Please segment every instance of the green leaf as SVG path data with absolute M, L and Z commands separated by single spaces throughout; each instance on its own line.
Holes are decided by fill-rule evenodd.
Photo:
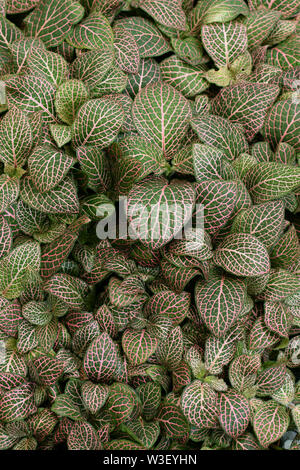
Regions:
M 210 115 L 193 118 L 191 124 L 193 129 L 197 134 L 201 141 L 208 145 L 216 147 L 224 152 L 229 160 L 237 158 L 240 154 L 248 151 L 248 144 L 241 128 L 237 125 L 222 117 Z
M 126 90 L 131 97 L 135 97 L 140 91 L 148 85 L 158 82 L 161 80 L 160 68 L 158 64 L 155 60 L 150 58 L 151 59 L 141 59 L 140 64 L 138 70 L 136 74 L 129 74 L 125 76 L 128 77 L 128 82 Z
M 138 331 L 131 329 L 126 329 L 122 337 L 122 346 L 125 353 L 130 363 L 136 366 L 144 363 L 156 351 L 158 343 L 157 339 L 153 337 L 145 330 Z
M 275 392 L 281 388 L 285 380 L 286 371 L 286 367 L 284 366 L 279 366 L 269 367 L 258 373 L 256 383 L 257 390 L 256 395 L 259 396 L 266 396 L 271 395 Z
M 226 237 L 223 242 L 219 245 L 215 253 L 214 259 L 216 264 L 229 272 L 238 276 L 256 276 L 267 273 L 270 269 L 270 263 L 269 256 L 265 247 L 256 237 L 243 233 L 233 234 Z
M 261 203 L 280 198 L 287 195 L 299 186 L 300 174 L 300 169 L 297 167 L 290 167 L 290 166 L 275 162 L 260 162 L 259 164 L 255 165 L 251 168 L 246 176 L 248 190 L 255 203 Z
M 248 140 L 252 140 L 255 134 L 262 128 L 268 109 L 274 102 L 279 92 L 279 87 L 271 84 L 242 82 L 222 89 L 211 102 L 212 113 L 227 118 L 231 121 L 239 124 L 243 127 Z
M 291 100 L 280 100 L 271 108 L 266 117 L 262 132 L 263 136 L 271 143 L 274 148 L 284 141 L 294 147 L 297 152 L 300 148 L 297 136 L 299 132 L 299 105 Z
M 300 283 L 298 277 L 294 274 L 286 270 L 282 269 L 276 270 L 271 270 L 270 276 L 268 282 L 264 291 L 260 294 L 260 298 L 266 301 L 274 301 L 272 302 L 280 301 L 291 295 L 295 294 L 299 289 Z
M 70 31 L 72 25 L 75 24 L 81 20 L 84 14 L 84 8 L 79 4 L 81 3 L 71 0 L 41 0 L 33 11 L 25 18 L 25 31 L 28 36 L 42 39 L 47 47 L 52 47 L 61 43 Z
M 226 66 L 228 69 L 232 63 L 247 50 L 247 39 L 246 28 L 243 24 L 236 22 L 229 22 L 227 23 L 215 23 L 203 26 L 201 34 L 202 40 L 204 47 L 213 60 L 216 66 L 219 67 Z
M 270 249 L 277 239 L 281 231 L 284 218 L 284 204 L 280 199 L 262 204 L 256 205 L 244 210 L 240 211 L 235 218 L 231 229 L 232 233 L 248 233 L 254 236 L 264 244 L 267 249 Z
M 73 159 L 61 151 L 57 151 L 49 146 L 41 146 L 35 148 L 34 152 L 30 156 L 28 160 L 28 165 L 31 179 L 39 192 L 44 193 L 54 188 L 65 176 L 74 163 Z
M 217 400 L 218 394 L 208 385 L 203 383 L 199 380 L 196 380 L 186 387 L 183 392 L 181 398 L 181 407 L 185 416 L 191 424 L 198 427 L 211 428 L 215 428 L 217 424 L 217 420 L 219 411 Z
M 26 383 L 10 390 L 1 396 L 0 401 L 0 418 L 2 422 L 10 423 L 16 420 L 26 419 L 28 416 L 36 411 L 36 407 L 34 403 L 33 397 L 33 393 L 32 384 Z
M 166 157 L 170 158 L 180 146 L 188 128 L 188 121 L 191 117 L 191 110 L 188 101 L 177 91 L 172 87 L 166 84 L 160 83 L 152 84 L 141 90 L 135 99 L 132 110 L 134 123 L 139 134 L 146 138 L 161 148 Z
M 297 11 L 298 7 L 298 2 L 295 0 L 275 0 L 271 3 L 268 2 L 268 0 L 250 0 L 249 4 L 251 9 L 259 9 L 261 8 L 280 11 L 283 17 L 289 17 L 291 16 Z
M 168 403 L 164 403 L 161 408 L 158 414 L 157 419 L 167 436 L 173 439 L 180 439 L 186 437 L 189 431 L 189 424 L 186 418 L 179 407 Z
M 267 51 L 267 62 L 272 65 L 277 66 L 284 70 L 288 70 L 292 67 L 297 67 L 300 59 L 299 48 L 300 42 L 298 36 L 291 35 L 284 41 L 277 45 L 269 51 Z
M 252 49 L 262 44 L 266 40 L 278 21 L 280 17 L 280 12 L 271 10 L 272 11 L 264 10 L 254 10 L 250 12 L 244 23 L 247 29 L 248 45 L 249 49 Z
M 121 70 L 127 73 L 137 73 L 139 66 L 140 57 L 139 53 L 139 49 L 133 35 L 121 25 L 122 24 L 117 23 L 113 30 L 114 36 L 114 49 L 115 53 L 116 61 Z
M 71 308 L 76 310 L 84 308 L 85 304 L 83 298 L 87 295 L 88 291 L 88 287 L 86 283 L 80 279 L 66 274 L 58 273 L 51 277 L 44 285 L 44 290 L 49 293 L 61 300 Z
M 13 239 L 11 228 L 9 224 L 3 216 L 0 216 L 0 259 L 8 254 L 11 248 L 12 243 Z
M 99 443 L 97 434 L 95 430 L 92 425 L 86 422 L 76 422 L 72 427 L 68 435 L 67 440 L 68 450 L 99 450 Z
M 20 195 L 21 199 L 31 207 L 44 213 L 51 214 L 71 214 L 78 213 L 79 205 L 76 192 L 76 188 L 73 181 L 67 177 L 58 184 L 51 190 L 42 194 L 38 191 L 30 177 L 22 178 Z
M 0 124 L 0 150 L 1 154 L 0 158 L 3 163 L 7 165 L 14 166 L 15 168 L 24 165 L 32 147 L 32 135 L 30 123 L 25 113 L 16 107 L 12 107 L 5 115 Z
M 88 91 L 83 82 L 79 80 L 67 80 L 61 84 L 56 92 L 55 99 L 55 108 L 57 113 L 61 120 L 70 125 L 72 124 L 80 107 L 87 101 L 89 96 Z
M 108 20 L 105 16 L 98 11 L 94 11 L 80 22 L 80 23 L 72 27 L 65 40 L 74 47 L 78 49 L 86 49 L 90 50 L 105 49 L 112 49 L 113 41 L 113 33 Z
M 36 76 L 44 77 L 48 82 L 53 84 L 57 87 L 64 81 L 68 78 L 69 72 L 69 68 L 68 64 L 63 57 L 56 53 L 47 51 L 43 49 L 39 48 L 33 48 L 27 60 L 27 63 L 30 68 L 32 74 Z
M 259 354 L 247 355 L 249 354 L 242 354 L 235 358 L 231 363 L 229 369 L 229 376 L 230 382 L 233 388 L 240 392 L 242 392 L 254 386 L 256 380 L 257 372 L 261 365 L 261 360 Z
M 86 408 L 93 414 L 97 414 L 99 410 L 103 407 L 108 397 L 109 391 L 108 387 L 97 384 L 90 382 L 84 382 L 81 389 L 83 402 Z
M 179 30 L 185 30 L 186 24 L 186 18 L 183 10 L 182 9 L 182 0 L 141 0 L 138 6 L 152 17 L 159 23 L 165 26 L 175 28 Z
M 110 415 L 113 421 L 119 424 L 129 419 L 134 409 L 136 403 L 136 397 L 132 389 L 128 385 L 121 383 L 116 382 L 110 386 L 108 399 L 106 403 L 106 408 Z
M 105 191 L 109 187 L 110 183 L 109 165 L 105 155 L 103 151 L 98 147 L 90 146 L 82 147 L 84 146 L 76 148 L 76 154 L 82 170 L 88 178 L 88 186 L 92 189 L 97 192 Z
M 71 141 L 72 136 L 71 135 L 71 127 L 69 126 L 58 124 L 50 124 L 49 128 L 52 136 L 57 146 L 60 148 L 62 147 Z
M 234 210 L 237 198 L 237 190 L 238 190 L 236 182 L 232 181 L 227 182 L 223 181 L 202 181 L 196 185 L 196 204 L 200 204 L 203 205 L 204 213 L 204 228 L 210 235 L 214 235 L 220 228 L 226 224 Z
M 103 333 L 92 341 L 88 347 L 85 354 L 84 361 L 84 369 L 88 377 L 92 380 L 99 382 L 107 382 L 112 378 L 117 366 L 117 350 L 115 345 L 107 333 Z
M 217 23 L 225 23 L 229 21 L 234 19 L 240 15 L 248 16 L 247 15 L 249 11 L 246 3 L 242 0 L 204 0 L 199 3 L 196 6 L 191 12 L 190 27 L 192 33 L 197 34 L 200 30 L 202 24 Z
M 196 283 L 195 294 L 196 303 L 199 314 L 208 328 L 215 336 L 220 337 L 224 335 L 233 324 L 237 318 L 239 316 L 244 305 L 245 287 L 242 282 L 221 277 L 221 279 L 211 280 L 205 283 Z
M 171 370 L 175 369 L 182 361 L 183 351 L 184 346 L 183 343 L 183 336 L 182 331 L 180 326 L 176 326 L 159 344 L 156 352 L 156 356 L 159 360 L 165 367 Z
M 191 98 L 201 93 L 209 87 L 209 85 L 204 78 L 205 72 L 204 67 L 200 65 L 196 66 L 192 66 L 187 64 L 174 55 L 160 62 L 161 76 L 164 82 L 172 86 L 187 98 Z
M 40 266 L 40 247 L 37 242 L 29 241 L 14 248 L 6 258 L 2 259 L 0 266 L 0 287 L 1 295 L 8 299 L 12 299 L 18 297 L 22 291 L 26 282 L 27 282 L 30 275 L 39 270 Z
M 4 174 L 0 175 L 0 213 L 2 212 L 17 200 L 19 193 L 19 180 L 13 177 L 12 178 L 7 175 Z
M 14 75 L 6 80 L 6 88 L 9 107 L 16 106 L 22 110 L 28 112 L 28 113 L 41 112 L 43 120 L 47 123 L 51 123 L 56 121 L 54 114 L 54 103 L 55 85 L 43 77 L 38 77 L 34 74 L 30 75 L 24 75 L 20 76 Z
M 220 413 L 219 417 L 221 425 L 225 432 L 231 437 L 236 438 L 244 433 L 249 423 L 250 417 L 250 408 L 248 400 L 240 394 L 233 390 L 230 390 L 229 392 L 221 394 L 220 403 Z
M 225 334 L 222 338 L 217 338 L 211 335 L 207 339 L 205 343 L 205 368 L 212 374 L 219 374 L 223 371 L 223 366 L 227 365 L 233 357 L 236 350 L 236 344 L 240 337 L 239 331 L 238 333 L 235 327 Z
M 108 99 L 95 99 L 89 101 L 81 107 L 76 117 L 72 127 L 72 140 L 75 147 L 90 145 L 101 148 L 108 146 L 116 137 L 124 120 L 124 112 L 121 106 L 117 103 L 115 103 Z
M 155 422 L 149 422 L 151 423 L 146 422 L 140 416 L 140 418 L 129 422 L 121 426 L 129 435 L 131 437 L 136 441 L 143 446 L 148 449 L 152 448 L 160 434 L 160 430 L 159 423 Z
M 291 320 L 289 308 L 282 303 L 278 302 L 272 302 L 268 301 L 270 302 L 265 302 L 264 307 L 265 314 L 264 319 L 266 326 L 272 331 L 279 335 L 279 336 L 288 337 L 288 333 L 291 325 Z
M 142 17 L 135 16 L 131 16 L 126 18 L 123 18 L 116 23 L 122 25 L 133 37 L 137 45 L 139 50 L 139 54 L 141 58 L 156 57 L 164 54 L 170 51 L 170 47 L 167 41 L 160 31 L 156 27 L 151 21 Z
M 86 52 L 82 54 L 76 59 L 72 63 L 71 67 L 71 71 L 73 78 L 83 81 L 85 85 L 92 89 L 100 83 L 101 83 L 102 79 L 107 73 L 113 64 L 114 58 L 113 50 L 107 48 L 105 49 L 96 50 Z
M 271 443 L 275 442 L 281 438 L 286 431 L 288 427 L 289 423 L 289 417 L 284 407 L 271 400 L 264 403 L 256 412 L 253 419 L 253 424 L 254 430 L 259 441 L 262 446 L 266 449 Z

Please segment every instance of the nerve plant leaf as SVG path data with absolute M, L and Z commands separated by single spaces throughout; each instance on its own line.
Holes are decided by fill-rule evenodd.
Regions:
M 179 147 L 186 134 L 188 127 L 188 121 L 191 117 L 191 112 L 189 103 L 182 95 L 171 86 L 162 83 L 151 85 L 142 89 L 135 99 L 132 111 L 135 125 L 138 131 L 141 135 L 159 146 L 168 159 Z
M 0 450 L 145 450 L 169 452 L 188 449 L 245 450 L 299 448 L 296 435 L 300 429 L 298 366 L 300 362 L 299 203 L 300 192 L 299 153 L 298 45 L 297 0 L 0 0 Z

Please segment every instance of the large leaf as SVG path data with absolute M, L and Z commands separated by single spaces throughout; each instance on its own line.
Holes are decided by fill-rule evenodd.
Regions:
M 249 4 L 250 10 L 257 9 L 262 9 L 260 8 L 266 9 L 275 10 L 280 12 L 284 18 L 292 16 L 297 10 L 299 5 L 298 4 L 297 0 L 275 0 L 272 2 L 267 1 L 269 0 L 249 0 Z
M 215 64 L 218 68 L 225 66 L 229 68 L 232 63 L 247 50 L 247 39 L 246 28 L 243 24 L 236 22 L 229 22 L 227 23 L 215 23 L 203 26 L 202 29 L 201 35 L 204 47 L 213 60 Z
M 281 231 L 284 218 L 284 203 L 280 200 L 273 201 L 258 205 L 252 206 L 251 208 L 240 211 L 235 218 L 231 229 L 232 233 L 249 233 L 257 238 L 264 244 L 267 249 L 271 248 L 274 243 L 278 238 Z
M 12 299 L 19 296 L 22 291 L 25 284 L 31 274 L 38 271 L 40 267 L 40 245 L 36 242 L 28 241 L 14 248 L 6 258 L 2 259 L 0 266 L 0 287 L 1 295 L 8 299 Z
M 192 66 L 187 64 L 176 56 L 174 55 L 161 62 L 160 67 L 161 75 L 164 82 L 171 85 L 186 97 L 189 98 L 193 97 L 201 93 L 210 86 L 204 77 L 205 69 L 201 65 L 197 66 Z
M 231 121 L 242 125 L 248 140 L 252 140 L 255 134 L 260 130 L 263 125 L 265 117 L 269 107 L 273 104 L 279 92 L 278 86 L 269 84 L 259 83 L 249 83 L 243 82 L 222 89 L 212 101 L 212 113 L 227 118 Z
M 212 428 L 216 427 L 218 412 L 217 394 L 209 385 L 205 384 L 198 380 L 196 380 L 185 388 L 181 397 L 181 406 L 184 414 L 191 424 L 199 427 Z
M 189 426 L 188 422 L 186 418 L 183 414 L 180 408 L 174 405 L 166 403 L 162 405 L 157 418 L 158 421 L 161 425 L 167 436 L 174 439 L 178 439 L 183 438 L 187 435 L 189 430 Z
M 189 182 L 174 181 L 169 184 L 164 178 L 152 178 L 144 181 L 133 187 L 129 194 L 127 212 L 131 226 L 132 234 L 141 241 L 153 249 L 158 249 L 166 244 L 178 233 L 191 217 L 194 203 L 194 188 Z
M 235 326 L 221 338 L 218 338 L 212 335 L 207 338 L 205 345 L 205 368 L 212 374 L 219 374 L 223 371 L 223 366 L 228 364 L 233 357 L 236 349 L 236 344 L 239 339 L 241 339 L 240 332 L 237 332 Z
M 255 203 L 261 203 L 285 196 L 298 187 L 300 183 L 300 167 L 293 167 L 275 162 L 261 162 L 255 165 L 251 168 L 246 176 L 248 190 Z
M 72 124 L 75 118 L 77 112 L 80 107 L 87 101 L 88 97 L 88 91 L 85 86 L 83 82 L 79 80 L 68 80 L 61 84 L 56 92 L 55 99 L 55 108 L 58 115 L 64 122 L 70 125 Z
M 246 4 L 243 0 L 201 0 L 192 11 L 190 17 L 190 21 L 191 33 L 196 34 L 200 32 L 201 26 L 202 24 L 217 23 L 225 23 L 229 21 L 234 19 L 240 15 L 248 15 L 248 8 Z
M 243 434 L 247 427 L 249 422 L 250 416 L 250 408 L 248 400 L 240 394 L 235 391 L 231 390 L 227 393 L 222 393 L 220 400 L 220 415 L 219 417 L 221 425 L 226 433 L 227 434 L 232 437 L 235 438 Z
M 80 164 L 82 170 L 88 178 L 88 186 L 92 189 L 97 192 L 101 192 L 109 187 L 110 182 L 109 165 L 105 155 L 103 151 L 97 147 L 91 146 L 84 147 L 78 147 L 76 150 L 77 157 Z
M 226 237 L 216 250 L 214 259 L 216 264 L 229 272 L 238 276 L 256 276 L 267 273 L 270 269 L 270 263 L 269 256 L 265 247 L 255 236 L 242 233 L 237 234 L 232 234 Z
M 76 189 L 73 181 L 67 177 L 51 190 L 42 194 L 38 191 L 30 177 L 22 179 L 20 196 L 23 201 L 33 208 L 44 213 L 53 214 L 73 214 L 78 212 L 79 208 L 79 203 L 77 198 Z
M 99 84 L 104 76 L 106 75 L 110 68 L 113 64 L 114 58 L 113 50 L 109 48 L 99 49 L 86 52 L 82 54 L 76 59 L 73 62 L 71 66 L 71 71 L 74 79 L 82 80 L 87 87 L 93 88 Z
M 196 203 L 202 205 L 204 210 L 204 228 L 210 235 L 214 235 L 222 226 L 224 226 L 229 219 L 235 207 L 237 196 L 237 184 L 232 181 L 203 181 L 196 185 Z
M 1 155 L 0 158 L 2 162 L 8 165 L 16 167 L 24 164 L 31 150 L 32 144 L 32 135 L 30 123 L 25 113 L 16 107 L 12 107 L 3 118 L 0 124 L 0 151 Z
M 44 285 L 45 291 L 51 294 L 61 300 L 71 308 L 75 310 L 79 310 L 84 308 L 84 298 L 88 292 L 88 287 L 86 283 L 80 279 L 63 273 L 58 273 L 51 277 Z
M 112 378 L 117 366 L 117 350 L 115 345 L 107 333 L 103 333 L 95 339 L 94 339 L 87 349 L 84 359 L 84 369 L 88 377 L 92 380 L 99 382 L 107 382 Z
M 41 0 L 31 14 L 26 17 L 25 22 L 26 27 L 25 30 L 28 36 L 42 39 L 47 47 L 52 47 L 60 44 L 70 31 L 72 24 L 75 24 L 80 21 L 84 14 L 84 9 L 79 2 L 68 0 Z
M 27 63 L 30 68 L 31 72 L 38 76 L 43 77 L 56 86 L 58 86 L 69 77 L 69 68 L 68 64 L 64 58 L 60 55 L 56 53 L 47 51 L 41 48 L 33 48 L 27 60 Z
M 276 24 L 281 14 L 277 11 L 255 10 L 249 14 L 244 23 L 247 29 L 248 47 L 251 49 L 256 47 L 263 43 L 263 42 L 268 36 Z
M 101 148 L 108 146 L 116 137 L 123 123 L 124 117 L 124 112 L 121 105 L 108 99 L 95 99 L 89 101 L 81 107 L 75 119 L 72 129 L 72 140 L 75 147 L 90 145 Z
M 297 136 L 299 132 L 299 114 L 300 112 L 299 105 L 291 100 L 280 100 L 273 106 L 266 117 L 262 132 L 266 139 L 275 147 L 282 142 L 286 142 L 293 146 L 298 152 L 300 148 Z
M 41 146 L 35 148 L 34 152 L 30 156 L 28 160 L 28 165 L 31 178 L 34 184 L 41 193 L 46 192 L 53 188 L 62 180 L 74 163 L 73 159 L 61 151 L 57 151 L 49 146 Z
M 138 72 L 140 58 L 138 45 L 135 40 L 133 35 L 121 25 L 117 23 L 113 30 L 114 36 L 114 46 L 116 61 L 121 69 L 125 72 L 134 74 Z
M 196 285 L 195 294 L 198 311 L 206 325 L 213 334 L 217 336 L 223 336 L 226 331 L 230 328 L 239 315 L 244 305 L 244 285 L 240 282 L 222 277 L 221 279 L 213 280 L 203 284 L 199 283 Z
M 51 123 L 56 121 L 54 114 L 54 102 L 55 86 L 51 82 L 44 78 L 35 76 L 35 75 L 16 76 L 18 75 L 12 76 L 6 80 L 7 98 L 9 106 L 15 105 L 22 110 L 31 113 L 40 111 L 45 122 Z
M 134 122 L 137 130 L 143 136 L 160 147 L 167 158 L 170 158 L 179 147 L 188 129 L 188 122 L 191 117 L 191 110 L 188 101 L 177 91 L 172 87 L 166 84 L 161 83 L 157 83 L 142 89 L 135 99 L 132 110 Z
M 229 160 L 233 160 L 241 154 L 248 151 L 248 145 L 245 137 L 240 127 L 226 119 L 218 116 L 208 115 L 209 116 L 194 117 L 191 122 L 192 127 L 202 141 L 206 144 L 217 147 L 224 152 Z
M 289 423 L 289 417 L 284 407 L 280 405 L 274 401 L 271 400 L 263 404 L 259 407 L 254 416 L 253 421 L 253 427 L 259 441 L 263 447 L 267 447 L 274 442 L 280 439 L 286 431 L 288 427 Z
M 99 11 L 93 12 L 77 25 L 72 28 L 66 39 L 69 44 L 79 49 L 87 49 L 92 50 L 110 48 L 112 49 L 113 39 L 113 33 L 108 20 Z
M 12 178 L 8 175 L 2 174 L 0 177 L 0 213 L 2 212 L 17 200 L 19 193 L 19 180 L 16 178 Z
M 131 16 L 120 20 L 117 24 L 121 24 L 134 38 L 139 50 L 139 54 L 141 58 L 156 57 L 164 54 L 170 51 L 170 47 L 167 41 L 162 34 L 156 27 L 152 22 L 147 19 L 140 17 L 135 16 Z
M 183 10 L 182 9 L 182 0 L 140 0 L 139 3 L 139 7 L 141 8 L 158 22 L 165 26 L 175 28 L 179 30 L 184 30 L 186 26 L 186 18 Z
M 131 329 L 126 329 L 122 337 L 122 345 L 125 353 L 130 363 L 136 366 L 144 363 L 155 351 L 157 347 L 158 343 L 157 339 L 153 337 L 145 330 L 138 331 Z

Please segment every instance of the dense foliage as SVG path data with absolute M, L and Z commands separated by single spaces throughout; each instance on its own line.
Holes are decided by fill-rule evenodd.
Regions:
M 300 361 L 300 288 L 299 207 L 300 199 L 299 134 L 299 52 L 297 0 L 68 0 L 0 0 L 0 67 L 1 71 L 0 174 L 0 341 L 3 346 L 0 364 L 0 449 L 224 449 L 239 450 L 285 448 L 282 438 L 289 431 L 289 448 L 300 449 L 300 383 L 298 373 Z M 139 204 L 151 210 L 153 203 L 165 209 L 156 219 L 156 226 L 164 236 L 132 239 L 116 235 L 100 241 L 95 230 L 105 213 L 99 215 L 98 206 L 119 209 L 119 196 L 127 196 L 127 209 Z M 204 241 L 196 229 L 193 240 L 174 238 L 184 221 L 170 215 L 173 203 L 189 208 L 186 218 L 195 221 L 199 204 L 204 206 Z M 138 222 L 144 227 L 149 219 L 142 215 Z

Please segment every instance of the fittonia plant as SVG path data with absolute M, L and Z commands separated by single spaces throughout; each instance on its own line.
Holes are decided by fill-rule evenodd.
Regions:
M 299 132 L 299 44 L 296 0 L 198 0 L 0 0 L 1 123 L 0 128 L 0 449 L 157 449 L 282 449 L 286 430 L 294 431 L 291 449 L 300 449 L 300 293 L 299 205 L 300 201 Z M 106 239 L 99 237 L 99 224 L 108 213 L 113 218 L 121 209 L 121 197 L 126 198 L 128 220 L 136 236 L 120 236 L 121 226 Z M 193 238 L 177 236 L 187 221 Z M 195 225 L 204 214 L 204 233 Z M 174 210 L 174 205 L 185 210 L 183 218 Z M 144 209 L 136 215 L 133 209 L 138 205 Z M 144 236 L 151 220 L 151 230 Z

